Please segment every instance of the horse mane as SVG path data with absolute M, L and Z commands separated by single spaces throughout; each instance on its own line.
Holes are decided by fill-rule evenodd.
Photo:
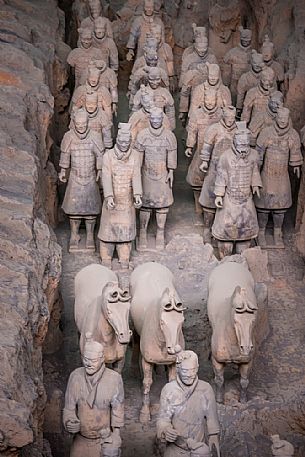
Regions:
M 246 289 L 239 286 L 236 286 L 232 296 L 232 308 L 233 306 L 235 312 L 239 314 L 245 313 L 245 312 L 253 314 L 258 310 L 258 307 L 256 302 L 251 302 L 249 299 L 248 294 Z

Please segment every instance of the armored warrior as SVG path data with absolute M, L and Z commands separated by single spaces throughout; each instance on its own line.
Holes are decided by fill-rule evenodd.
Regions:
M 193 53 L 194 49 L 194 44 L 199 38 L 199 40 L 204 37 L 204 38 L 208 38 L 207 37 L 206 27 L 200 27 L 195 24 L 197 23 L 193 23 L 192 25 L 193 33 L 193 43 L 184 49 L 182 56 L 182 60 L 186 59 L 187 56 Z M 209 51 L 210 52 L 211 52 L 210 48 Z
M 64 212 L 67 214 L 70 220 L 71 233 L 69 251 L 77 250 L 80 241 L 79 230 L 81 220 L 85 218 L 86 230 L 86 249 L 95 250 L 94 237 L 94 229 L 97 216 L 101 210 L 101 199 L 98 182 L 102 165 L 102 158 L 104 151 L 104 147 L 101 136 L 88 128 L 88 117 L 87 113 L 83 108 L 74 112 L 73 117 L 73 127 L 65 134 L 61 144 L 61 153 L 59 165 L 61 169 L 59 175 L 60 182 L 68 182 L 62 207 Z M 67 171 L 70 170 L 69 178 L 67 178 Z
M 168 77 L 167 65 L 163 57 L 159 56 L 157 46 L 157 42 L 155 38 L 149 37 L 146 40 L 145 45 L 143 49 L 143 56 L 136 59 L 132 69 L 131 76 L 135 74 L 139 69 L 146 67 L 159 67 L 166 72 Z
M 113 33 L 112 26 L 110 20 L 102 15 L 102 8 L 101 1 L 99 0 L 88 0 L 90 15 L 81 21 L 81 28 L 85 28 L 91 30 L 93 33 L 94 27 L 94 20 L 99 17 L 102 17 L 106 25 L 106 33 L 107 37 L 113 39 Z
M 236 253 L 241 253 L 243 249 L 250 247 L 251 239 L 257 238 L 258 232 L 258 226 L 257 217 L 252 194 L 260 195 L 260 189 L 262 184 L 259 172 L 258 158 L 256 152 L 250 148 L 250 132 L 246 127 L 245 122 L 238 122 L 236 131 L 234 135 L 232 147 L 228 149 L 221 155 L 217 166 L 215 188 L 214 188 L 216 211 L 215 219 L 212 228 L 212 236 L 218 240 L 218 245 L 220 256 L 231 255 L 234 247 L 234 241 L 236 244 Z
M 100 241 L 100 253 L 103 265 L 111 268 L 111 262 L 115 247 L 117 250 L 120 264 L 123 269 L 129 268 L 129 264 L 132 242 L 136 237 L 136 217 L 135 208 L 140 208 L 142 200 L 141 167 L 139 153 L 131 147 L 132 143 L 131 129 L 129 124 L 120 123 L 115 147 L 105 153 L 103 159 L 102 180 L 104 200 L 98 237 Z
M 94 20 L 93 42 L 93 46 L 100 50 L 100 59 L 104 60 L 109 67 L 117 73 L 119 68 L 118 55 L 118 51 L 116 46 L 114 42 L 111 38 L 107 37 L 106 31 L 107 31 L 106 24 L 103 17 L 99 17 Z
M 265 65 L 263 61 L 262 54 L 258 54 L 254 49 L 251 52 L 251 70 L 250 70 L 242 75 L 241 76 L 237 84 L 237 102 L 236 100 L 237 117 L 240 118 L 243 107 L 245 97 L 248 91 L 252 88 L 256 86 L 259 82 L 261 72 Z
M 175 111 L 174 100 L 167 88 L 161 87 L 161 70 L 157 67 L 150 67 L 148 74 L 148 82 L 147 91 L 152 94 L 155 106 L 161 108 L 165 113 L 170 121 L 172 130 L 176 129 L 175 128 Z M 141 91 L 139 90 L 135 96 L 133 101 L 133 105 L 132 109 L 133 113 L 141 108 Z
M 200 153 L 203 146 L 207 127 L 221 120 L 221 108 L 217 104 L 217 91 L 209 87 L 205 94 L 203 106 L 193 111 L 192 115 L 189 120 L 187 128 L 187 138 L 185 155 L 190 158 L 193 154 L 192 160 L 189 166 L 186 180 L 192 187 L 194 195 L 196 213 L 202 214 L 202 209 L 198 202 L 201 189 L 203 182 L 204 176 L 203 172 L 199 169 L 201 162 L 200 157 Z M 192 150 L 196 147 L 194 155 Z
M 177 143 L 175 135 L 163 125 L 164 114 L 161 108 L 153 108 L 150 113 L 150 127 L 141 131 L 138 135 L 135 147 L 143 156 L 142 165 L 143 205 L 140 211 L 140 232 L 138 249 L 145 249 L 147 246 L 147 229 L 152 210 L 156 210 L 157 233 L 156 238 L 156 248 L 163 250 L 165 243 L 164 232 L 168 211 L 174 200 L 172 191 L 174 175 L 174 171 L 177 167 Z
M 205 133 L 204 142 L 200 155 L 201 164 L 200 169 L 205 175 L 199 199 L 199 203 L 203 208 L 203 236 L 204 242 L 211 242 L 211 227 L 214 220 L 216 210 L 214 189 L 215 185 L 217 165 L 220 158 L 225 151 L 231 148 L 233 142 L 233 138 L 237 128 L 235 120 L 236 114 L 236 109 L 232 106 L 226 106 L 222 108 L 222 117 L 220 121 L 208 127 Z
M 256 87 L 253 88 L 248 91 L 245 98 L 243 110 L 241 116 L 241 120 L 246 122 L 250 131 L 252 132 L 253 120 L 258 116 L 262 115 L 262 113 L 267 111 L 269 99 L 270 94 L 274 91 L 274 87 L 275 75 L 273 69 L 268 67 L 263 69 L 261 73 L 259 82 Z M 251 138 L 251 145 L 255 145 L 255 138 L 253 135 Z
M 69 54 L 67 58 L 67 62 L 70 66 L 74 68 L 75 80 L 75 89 L 79 86 L 85 83 L 87 76 L 87 71 L 90 61 L 94 58 L 98 59 L 101 58 L 101 54 L 98 49 L 93 46 L 92 42 L 93 42 L 91 30 L 80 28 L 78 29 L 80 42 L 79 47 L 72 50 Z
M 169 44 L 164 41 L 163 31 L 161 26 L 157 24 L 154 24 L 151 30 L 151 36 L 150 34 L 147 39 L 148 41 L 148 46 L 151 40 L 153 45 L 155 42 L 157 51 L 159 58 L 166 62 L 166 66 L 167 72 L 169 79 L 171 92 L 174 92 L 176 88 L 176 83 L 174 65 L 174 59 L 172 49 Z
M 275 80 L 277 84 L 277 88 L 282 91 L 283 89 L 285 75 L 284 74 L 284 70 L 282 65 L 274 59 L 274 45 L 270 40 L 268 35 L 266 35 L 261 49 L 261 53 L 262 53 L 265 66 L 272 68 L 275 74 Z
M 220 451 L 219 440 L 220 428 L 215 397 L 212 387 L 207 383 L 198 379 L 198 356 L 192 351 L 181 351 L 177 357 L 176 368 L 177 370 L 176 379 L 165 385 L 161 392 L 160 405 L 160 409 L 157 421 L 157 436 L 161 441 L 166 442 L 166 449 L 163 457 L 176 457 L 180 456 L 191 457 L 211 457 L 214 446 L 218 457 L 220 457 Z
M 105 366 L 104 357 L 104 349 L 101 343 L 93 341 L 91 333 L 87 333 L 82 359 L 83 367 L 75 369 L 70 375 L 65 396 L 65 404 L 63 412 L 63 423 L 66 430 L 74 436 L 70 452 L 70 457 L 119 457 L 121 453 L 121 443 L 120 430 L 124 425 L 124 390 L 121 375 Z
M 99 80 L 99 85 L 107 89 L 111 95 L 112 103 L 112 111 L 115 116 L 117 112 L 118 96 L 118 79 L 116 73 L 112 69 L 108 67 L 105 61 L 101 60 L 94 60 L 89 64 L 96 67 L 100 71 Z
M 240 27 L 240 41 L 239 45 L 233 48 L 225 54 L 224 59 L 223 58 L 224 63 L 223 80 L 225 84 L 229 86 L 234 104 L 235 106 L 237 94 L 237 85 L 241 75 L 250 70 L 251 43 L 252 35 L 251 30 Z
M 259 243 L 262 247 L 266 246 L 265 232 L 269 214 L 272 213 L 274 225 L 274 246 L 279 248 L 284 247 L 282 236 L 282 227 L 285 213 L 292 204 L 291 187 L 288 170 L 288 166 L 292 167 L 294 172 L 299 179 L 300 175 L 300 169 L 303 162 L 300 140 L 298 133 L 293 129 L 290 119 L 290 113 L 287 108 L 281 107 L 277 110 L 276 120 L 271 125 L 263 129 L 257 139 L 257 150 L 263 164 L 261 172 L 263 187 L 260 196 L 255 197 L 255 203 L 258 211 L 259 231 Z
M 98 97 L 98 104 L 101 109 L 105 111 L 110 123 L 112 124 L 112 100 L 111 95 L 107 88 L 100 84 L 100 80 L 101 70 L 93 64 L 88 67 L 88 74 L 87 79 L 85 84 L 78 87 L 74 92 L 73 96 L 71 100 L 70 109 L 71 113 L 75 108 L 85 107 L 85 103 L 86 93 L 89 92 L 89 93 L 96 92 Z
M 154 10 L 154 0 L 144 0 L 144 10 L 142 15 L 135 18 L 131 28 L 129 39 L 127 45 L 128 52 L 126 57 L 129 62 L 134 59 L 136 47 L 137 49 L 137 58 L 143 55 L 143 50 L 146 40 L 147 34 L 151 34 L 152 27 L 155 23 L 161 25 L 163 37 L 164 35 L 164 24 L 159 16 L 155 15 Z
M 208 92 L 209 88 L 214 89 L 217 93 L 217 105 L 220 107 L 227 106 L 232 104 L 231 95 L 229 88 L 225 86 L 222 82 L 220 70 L 219 66 L 216 64 L 212 64 L 206 63 L 207 75 L 207 80 L 193 89 L 191 97 L 191 104 L 189 112 L 189 118 L 193 111 L 198 108 L 204 105 L 204 98 L 206 93 Z

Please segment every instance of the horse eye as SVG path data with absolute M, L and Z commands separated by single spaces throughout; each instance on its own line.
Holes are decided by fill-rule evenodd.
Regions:
M 164 309 L 166 310 L 170 310 L 172 308 L 172 304 L 170 303 L 168 303 L 164 305 Z
M 176 308 L 182 308 L 183 306 L 184 305 L 180 302 L 179 302 L 177 303 L 176 304 Z

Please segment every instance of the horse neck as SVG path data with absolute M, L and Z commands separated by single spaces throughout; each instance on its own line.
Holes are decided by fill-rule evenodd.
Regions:
M 104 344 L 108 344 L 113 343 L 113 342 L 116 337 L 113 327 L 111 326 L 106 317 L 106 313 L 104 303 L 103 303 L 101 307 L 101 311 L 98 326 L 99 331 L 101 339 Z
M 161 309 L 158 299 L 152 304 L 151 304 L 146 312 L 145 323 L 144 325 L 146 326 L 150 336 L 151 341 L 153 341 L 157 346 L 162 347 L 162 343 L 165 343 L 165 338 L 162 331 L 160 323 L 160 319 Z

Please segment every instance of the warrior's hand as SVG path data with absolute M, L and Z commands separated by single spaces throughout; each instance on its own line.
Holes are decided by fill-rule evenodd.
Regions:
M 79 432 L 80 432 L 80 421 L 78 420 L 69 420 L 65 425 L 66 430 L 70 433 L 75 434 Z
M 173 186 L 174 177 L 173 170 L 169 170 L 168 174 L 165 181 L 167 184 L 168 182 L 171 189 Z
M 215 202 L 215 206 L 218 208 L 223 208 L 223 198 L 221 196 L 217 196 L 219 197 L 216 197 Z
M 296 166 L 298 167 L 293 167 L 293 171 L 295 175 L 296 175 L 299 180 L 301 172 L 300 166 Z
M 178 433 L 176 431 L 173 427 L 170 426 L 164 431 L 164 435 L 167 442 L 175 442 L 178 437 Z
M 210 435 L 209 438 L 209 447 L 212 454 L 213 450 L 213 446 L 215 446 L 217 452 L 217 456 L 220 457 L 220 453 L 219 438 L 218 434 L 214 434 L 216 435 Z
M 101 174 L 102 176 L 101 170 L 98 170 L 96 178 L 96 182 L 98 182 L 101 178 Z
M 255 193 L 259 199 L 260 197 L 260 191 L 258 186 L 254 186 L 252 189 L 253 196 Z
M 134 57 L 134 51 L 133 49 L 129 49 L 127 54 L 126 57 L 127 61 L 132 61 Z
M 107 202 L 107 206 L 108 210 L 111 210 L 115 208 L 115 204 L 114 199 L 113 197 L 107 197 L 106 202 Z
M 203 161 L 199 168 L 201 172 L 202 171 L 204 173 L 206 173 L 208 169 L 208 162 L 204 161 Z
M 138 209 L 142 206 L 142 199 L 140 195 L 135 195 L 134 198 L 134 206 L 137 210 Z
M 185 151 L 185 156 L 189 158 L 192 157 L 193 153 L 192 148 L 187 148 Z
M 66 171 L 63 167 L 60 171 L 59 175 L 58 176 L 60 181 L 64 183 L 68 182 L 67 181 L 66 175 Z
M 118 104 L 114 103 L 112 105 L 112 112 L 115 117 L 117 116 L 117 105 Z
M 183 112 L 180 112 L 178 118 L 179 116 L 179 118 L 181 121 L 183 127 L 187 126 L 186 125 L 187 117 L 187 113 Z

